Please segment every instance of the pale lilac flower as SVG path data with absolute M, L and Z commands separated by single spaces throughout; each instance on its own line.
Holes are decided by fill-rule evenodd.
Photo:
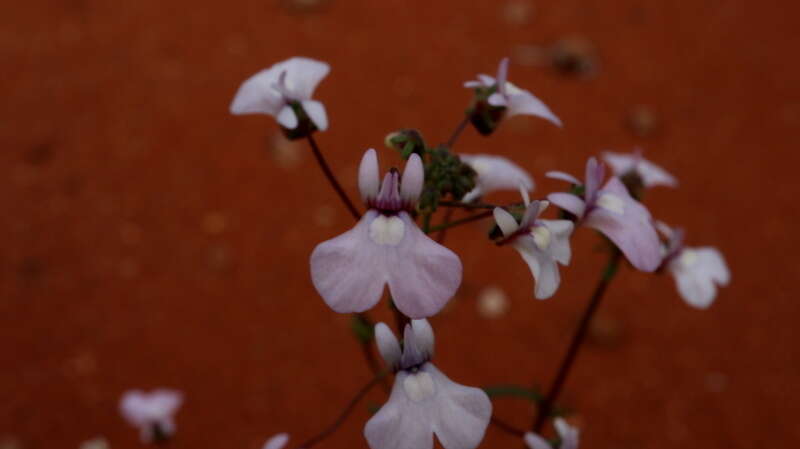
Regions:
M 182 403 L 183 395 L 179 391 L 167 389 L 157 389 L 148 393 L 138 390 L 131 390 L 124 393 L 120 401 L 119 407 L 122 415 L 131 425 L 139 428 L 142 442 L 147 443 L 158 441 L 170 438 L 175 433 L 175 425 L 173 417 Z
M 282 449 L 288 443 L 289 439 L 289 433 L 279 433 L 267 440 L 262 449 Z
M 373 148 L 364 154 L 359 171 L 359 188 L 368 210 L 352 230 L 316 246 L 310 258 L 312 283 L 328 305 L 338 313 L 361 312 L 371 308 L 379 301 L 387 284 L 395 304 L 401 312 L 412 318 L 423 318 L 436 314 L 454 294 L 461 282 L 462 266 L 457 255 L 428 237 L 420 230 L 409 213 L 414 211 L 424 183 L 424 170 L 421 158 L 413 153 L 407 163 L 401 182 L 399 173 L 394 169 L 387 173 L 381 186 L 377 156 Z
M 328 120 L 324 106 L 321 102 L 312 100 L 311 96 L 319 83 L 328 73 L 330 68 L 327 63 L 303 57 L 292 57 L 259 72 L 242 83 L 230 107 L 230 112 L 237 115 L 246 114 L 266 114 L 275 117 L 279 124 L 285 128 L 292 130 L 298 127 L 300 121 L 293 107 L 301 108 L 318 130 L 323 131 L 328 128 Z
M 560 442 L 559 449 L 577 449 L 579 446 L 579 430 L 571 426 L 562 418 L 555 418 L 554 425 L 559 436 Z M 529 449 L 553 449 L 553 447 L 547 440 L 536 434 L 528 431 L 524 436 L 524 441 Z
M 684 247 L 683 242 L 683 231 L 679 229 L 674 230 L 664 223 L 656 222 L 657 229 L 668 239 L 664 252 L 662 267 L 666 268 L 674 277 L 679 294 L 690 305 L 696 308 L 703 309 L 708 308 L 713 302 L 717 293 L 717 285 L 727 286 L 730 281 L 730 272 L 722 254 L 715 247 Z
M 507 80 L 509 58 L 503 58 L 499 65 L 496 78 L 485 74 L 479 74 L 476 80 L 464 82 L 464 88 L 496 88 L 495 92 L 490 95 L 487 101 L 492 107 L 505 107 L 507 117 L 523 114 L 537 116 L 547 120 L 558 126 L 562 126 L 560 119 L 540 100 L 530 92 L 519 88 Z
M 364 433 L 371 449 L 432 449 L 434 434 L 445 449 L 472 449 L 478 446 L 482 440 L 492 414 L 492 404 L 483 390 L 458 384 L 452 381 L 434 366 L 430 361 L 433 355 L 434 335 L 430 324 L 425 320 L 414 320 L 405 327 L 402 352 L 394 333 L 382 322 L 375 326 L 376 343 L 383 358 L 396 372 L 394 384 L 389 400 L 366 424 Z
M 661 261 L 660 246 L 658 237 L 652 224 L 649 211 L 640 203 L 631 197 L 627 189 L 617 177 L 611 177 L 601 189 L 600 186 L 605 176 L 604 166 L 594 158 L 590 158 L 586 167 L 586 181 L 583 198 L 571 193 L 553 193 L 547 196 L 550 201 L 577 217 L 577 222 L 600 231 L 615 244 L 636 269 L 648 272 L 656 271 Z M 548 177 L 567 181 L 575 185 L 582 185 L 576 178 L 563 172 L 551 171 L 546 174 Z
M 494 208 L 494 214 L 495 220 L 504 237 L 503 243 L 509 243 L 517 250 L 528 265 L 536 282 L 534 296 L 538 299 L 547 299 L 555 293 L 560 283 L 560 276 L 557 263 L 567 266 L 570 262 L 571 254 L 569 239 L 574 226 L 570 220 L 546 220 L 537 218 L 550 204 L 546 201 L 536 201 L 530 202 L 526 192 L 521 189 L 526 205 L 526 210 L 520 223 L 508 212 L 501 208 Z
M 633 153 L 627 154 L 611 152 L 603 152 L 603 160 L 609 165 L 616 176 L 624 177 L 630 174 L 635 174 L 640 179 L 643 186 L 647 188 L 658 186 L 677 187 L 679 183 L 675 177 L 659 166 L 643 158 L 641 149 L 636 149 Z
M 505 157 L 483 154 L 460 154 L 459 157 L 462 162 L 470 166 L 477 174 L 475 188 L 469 192 L 462 198 L 462 202 L 470 202 L 493 191 L 518 189 L 520 185 L 528 191 L 532 191 L 535 187 L 533 179 L 526 171 Z

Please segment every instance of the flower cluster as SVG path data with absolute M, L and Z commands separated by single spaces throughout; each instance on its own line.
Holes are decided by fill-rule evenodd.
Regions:
M 417 130 L 405 129 L 390 133 L 385 142 L 406 160 L 403 172 L 393 167 L 381 175 L 377 150 L 369 149 L 363 154 L 358 172 L 358 187 L 366 212 L 360 214 L 338 182 L 311 135 L 329 128 L 324 105 L 311 96 L 330 69 L 327 63 L 297 56 L 260 71 L 242 84 L 230 107 L 232 114 L 266 114 L 275 117 L 282 131 L 291 139 L 307 138 L 325 175 L 357 221 L 353 228 L 316 246 L 309 258 L 311 281 L 324 302 L 336 313 L 356 313 L 355 329 L 369 357 L 375 344 L 388 369 L 377 374 L 350 404 L 354 404 L 387 373 L 395 378 L 387 401 L 366 423 L 363 432 L 370 449 L 432 449 L 436 438 L 445 449 L 473 449 L 480 444 L 492 419 L 493 407 L 487 391 L 455 383 L 433 364 L 434 330 L 427 319 L 439 313 L 456 294 L 462 282 L 462 264 L 458 255 L 441 244 L 447 228 L 491 216 L 495 225 L 487 240 L 514 248 L 528 266 L 534 281 L 533 297 L 543 299 L 555 296 L 561 284 L 561 270 L 574 260 L 570 239 L 583 226 L 599 232 L 613 257 L 601 281 L 606 288 L 623 257 L 640 272 L 672 273 L 681 296 L 693 307 L 707 308 L 717 295 L 717 287 L 727 285 L 731 277 L 720 251 L 710 247 L 692 248 L 683 246 L 683 232 L 656 221 L 642 201 L 645 190 L 659 185 L 677 187 L 678 181 L 663 168 L 643 158 L 640 149 L 631 154 L 603 152 L 604 163 L 593 157 L 587 160 L 583 181 L 562 171 L 548 171 L 545 176 L 570 183 L 569 189 L 531 200 L 536 184 L 530 173 L 503 156 L 488 154 L 457 154 L 451 150 L 460 133 L 470 122 L 480 134 L 491 135 L 503 121 L 519 115 L 533 115 L 561 127 L 561 120 L 538 98 L 508 81 L 509 58 L 501 60 L 495 77 L 483 74 L 463 85 L 474 92 L 463 121 L 446 144 L 429 147 Z M 166 440 L 175 432 L 173 417 L 183 398 L 175 391 L 161 390 L 148 394 L 137 391 L 126 393 L 119 406 L 124 418 L 140 429 L 143 442 Z M 561 388 L 554 387 L 539 404 L 538 417 L 532 431 L 511 430 L 531 449 L 578 449 L 579 431 L 556 414 L 553 405 Z M 395 315 L 399 339 L 384 322 L 372 326 L 366 312 L 377 306 L 385 296 Z M 518 189 L 523 201 L 504 205 L 483 203 L 493 191 Z M 334 431 L 353 407 L 349 406 L 333 426 L 299 446 L 307 449 Z M 289 434 L 280 433 L 267 440 L 263 449 L 280 449 L 288 445 Z M 442 207 L 449 208 L 443 223 L 432 228 L 431 217 Z M 540 433 L 546 422 L 551 421 L 558 437 L 549 440 Z M 484 210 L 454 221 L 450 215 L 456 210 Z M 579 344 L 591 315 L 586 315 L 577 334 Z M 544 217 L 550 203 L 558 207 L 558 216 Z M 427 235 L 437 229 L 441 231 L 436 241 Z M 606 178 L 606 163 L 614 175 Z

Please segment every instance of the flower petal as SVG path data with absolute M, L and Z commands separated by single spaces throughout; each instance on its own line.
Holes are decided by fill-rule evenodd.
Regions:
M 538 222 L 545 226 L 551 233 L 551 239 L 548 251 L 556 260 L 563 265 L 569 265 L 571 257 L 571 249 L 569 239 L 574 229 L 574 222 L 567 220 L 539 220 Z
M 473 88 L 483 87 L 483 85 L 480 81 L 472 80 L 471 81 L 467 81 L 462 84 L 466 88 L 470 88 L 475 89 Z
M 545 104 L 530 92 L 525 90 L 520 91 L 507 96 L 508 117 L 519 115 L 530 115 L 539 117 L 549 121 L 554 124 L 560 127 L 562 126 L 562 122 Z
M 380 181 L 379 166 L 376 151 L 371 148 L 364 153 L 359 167 L 358 180 L 358 185 L 363 201 L 367 202 L 377 196 L 379 191 Z
M 279 80 L 280 72 L 271 67 L 267 69 L 260 71 L 243 82 L 239 88 L 230 106 L 230 113 L 237 115 L 261 113 L 276 116 L 284 105 L 285 101 L 281 94 L 271 86 Z
M 502 208 L 496 207 L 493 211 L 494 217 L 497 224 L 504 236 L 504 237 L 508 237 L 519 229 L 519 225 L 514 217 L 509 212 Z
M 587 161 L 585 175 L 585 191 L 584 198 L 589 203 L 593 203 L 595 200 L 595 195 L 605 176 L 605 170 L 603 164 L 598 162 L 596 158 L 592 157 Z
M 583 217 L 585 210 L 585 205 L 584 201 L 575 195 L 563 192 L 556 192 L 548 195 L 548 200 L 562 209 L 567 211 L 579 218 Z
M 421 320 L 411 320 L 411 323 L 417 344 L 422 352 L 426 354 L 429 359 L 433 357 L 435 339 L 433 330 L 428 320 L 423 319 Z
M 551 445 L 547 440 L 536 434 L 531 432 L 527 432 L 523 437 L 526 445 L 530 449 L 553 449 Z
M 489 87 L 493 86 L 496 82 L 495 78 L 491 76 L 484 74 L 478 74 L 477 76 L 478 80 L 482 83 L 484 87 Z
M 440 371 L 432 363 L 427 363 L 420 369 L 429 374 L 433 379 L 436 391 L 435 403 L 432 408 L 431 419 L 433 426 L 433 430 L 444 449 L 474 449 L 481 443 L 490 420 L 492 409 L 492 405 L 486 393 L 481 389 L 463 386 L 452 381 Z
M 584 224 L 603 233 L 619 248 L 634 267 L 642 271 L 653 272 L 660 264 L 662 256 L 660 242 L 651 221 L 650 213 L 642 204 L 631 198 L 626 187 L 616 177 L 612 177 L 601 190 L 597 192 L 598 199 L 613 198 L 613 208 L 598 206 L 594 208 L 587 214 Z
M 476 183 L 481 195 L 500 190 L 512 190 L 516 189 L 521 185 L 528 191 L 532 191 L 535 185 L 533 179 L 528 172 L 510 160 L 504 157 L 485 154 L 460 154 L 459 157 L 462 162 L 470 166 L 477 174 Z M 468 202 L 467 195 L 462 200 Z
M 390 367 L 394 367 L 398 365 L 401 357 L 401 350 L 400 345 L 395 335 L 385 323 L 380 322 L 375 325 L 374 329 L 375 339 L 379 352 L 386 363 Z
M 419 155 L 415 153 L 409 157 L 403 172 L 400 188 L 400 194 L 404 201 L 412 204 L 416 204 L 423 189 L 424 183 L 424 169 L 422 161 Z
M 432 240 L 419 229 L 407 213 L 403 211 L 398 216 L 405 225 L 405 233 L 401 242 L 395 247 L 390 248 L 391 259 L 387 266 L 389 268 L 388 277 L 389 289 L 399 310 L 412 319 L 426 318 L 437 313 L 455 293 L 461 283 L 462 265 L 457 255 L 448 249 Z
M 295 129 L 298 124 L 298 119 L 293 109 L 289 105 L 285 105 L 280 111 L 276 118 L 279 124 L 285 128 L 290 129 Z
M 487 101 L 491 106 L 498 107 L 508 107 L 508 100 L 506 96 L 499 92 L 494 92 L 488 97 Z
M 560 276 L 556 261 L 552 255 L 545 251 L 539 249 L 532 237 L 525 236 L 519 239 L 515 242 L 514 246 L 528 265 L 535 280 L 534 296 L 538 299 L 546 299 L 551 297 L 557 290 L 560 284 Z
M 379 301 L 388 277 L 386 263 L 388 246 L 378 245 L 370 237 L 370 224 L 381 215 L 374 210 L 368 210 L 355 227 L 341 235 L 318 245 L 312 253 L 310 260 L 312 281 L 315 287 L 326 303 L 335 311 L 341 313 L 362 312 L 372 307 Z
M 431 419 L 432 409 L 421 406 L 410 399 L 404 390 L 405 379 L 410 375 L 406 372 L 402 371 L 397 373 L 392 391 L 388 400 L 367 422 L 364 430 L 364 434 L 371 449 L 433 449 L 433 433 L 431 425 Z
M 280 70 L 286 70 L 285 86 L 293 95 L 295 100 L 309 100 L 320 81 L 329 73 L 330 67 L 327 63 L 320 61 L 304 57 L 293 57 L 285 61 L 275 65 Z
M 604 160 L 610 165 L 615 175 L 622 176 L 628 172 L 634 170 L 639 174 L 645 187 L 652 187 L 661 185 L 671 187 L 678 187 L 678 182 L 676 178 L 661 167 L 642 157 L 639 153 L 628 154 L 609 152 L 604 152 L 602 155 Z
M 313 100 L 303 100 L 301 104 L 308 117 L 319 131 L 325 131 L 328 127 L 328 120 L 324 106 L 321 102 Z
M 288 443 L 289 439 L 289 433 L 279 433 L 270 438 L 265 444 L 262 449 L 281 449 Z
M 506 84 L 508 71 L 509 59 L 510 58 L 506 57 L 501 60 L 499 64 L 496 78 L 498 86 L 498 90 L 502 95 L 506 95 Z
M 674 276 L 679 293 L 689 305 L 702 309 L 708 308 L 714 301 L 717 291 L 716 283 L 724 286 L 730 282 L 730 273 L 722 255 L 715 247 L 702 247 L 700 248 L 685 248 L 669 265 L 669 270 Z
M 571 175 L 567 173 L 560 171 L 549 171 L 544 175 L 549 178 L 554 179 L 565 181 L 575 185 L 583 185 L 578 179 Z
M 579 430 L 576 428 L 569 425 L 564 419 L 559 417 L 554 420 L 554 425 L 561 440 L 561 444 L 559 449 L 577 449 L 579 444 Z

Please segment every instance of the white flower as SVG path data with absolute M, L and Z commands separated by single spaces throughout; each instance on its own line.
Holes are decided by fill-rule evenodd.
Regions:
M 678 187 L 678 182 L 675 177 L 659 166 L 643 158 L 641 150 L 637 150 L 630 154 L 616 153 L 607 151 L 602 153 L 603 160 L 609 165 L 615 175 L 621 177 L 633 172 L 640 178 L 644 187 L 648 188 L 661 185 L 671 187 Z
M 717 285 L 727 286 L 730 281 L 731 275 L 723 256 L 715 247 L 684 247 L 683 242 L 683 230 L 674 230 L 664 223 L 658 221 L 655 226 L 668 239 L 662 264 L 674 277 L 679 294 L 690 306 L 701 309 L 708 308 L 713 302 L 717 293 Z
M 554 419 L 554 425 L 561 441 L 558 449 L 577 449 L 579 445 L 579 430 L 569 425 L 566 421 L 561 418 Z M 553 447 L 547 440 L 532 432 L 529 432 L 524 435 L 524 440 L 529 449 L 553 449 Z
M 521 190 L 526 206 L 526 211 L 520 223 L 508 212 L 501 208 L 494 208 L 494 214 L 495 220 L 505 238 L 503 243 L 510 243 L 520 254 L 529 267 L 536 282 L 534 296 L 538 299 L 545 299 L 551 297 L 556 291 L 561 282 L 557 263 L 568 266 L 571 256 L 571 251 L 569 239 L 574 227 L 573 223 L 568 220 L 545 220 L 537 218 L 550 204 L 546 201 L 536 201 L 530 202 L 526 192 Z
M 148 393 L 137 390 L 131 390 L 124 393 L 120 401 L 119 407 L 122 415 L 131 425 L 139 428 L 141 440 L 146 443 L 169 438 L 175 433 L 175 425 L 173 417 L 184 400 L 181 392 L 167 389 L 158 389 Z
M 509 118 L 515 115 L 528 115 L 537 116 L 547 120 L 558 126 L 562 126 L 560 119 L 540 100 L 530 92 L 519 88 L 507 80 L 509 58 L 503 58 L 499 64 L 496 78 L 480 73 L 475 80 L 464 82 L 464 88 L 488 88 L 497 87 L 497 91 L 491 94 L 488 99 L 488 103 L 493 106 L 507 108 L 506 114 Z
M 470 202 L 493 191 L 517 189 L 521 186 L 529 192 L 536 188 L 532 177 L 523 169 L 505 157 L 483 154 L 460 154 L 459 157 L 462 162 L 470 166 L 477 174 L 475 188 L 469 192 L 462 198 L 462 202 Z
M 267 440 L 262 449 L 281 449 L 288 443 L 289 439 L 289 434 L 285 433 L 279 433 Z
M 330 68 L 327 63 L 303 57 L 292 57 L 259 72 L 242 83 L 230 107 L 230 112 L 237 115 L 246 114 L 266 114 L 275 117 L 281 126 L 288 129 L 296 129 L 300 122 L 292 106 L 301 108 L 318 130 L 323 131 L 328 128 L 328 121 L 324 105 L 320 102 L 310 99 L 318 83 L 328 74 Z
M 387 364 L 397 370 L 394 385 L 389 400 L 366 424 L 364 433 L 371 449 L 432 449 L 434 434 L 445 449 L 472 449 L 477 447 L 482 440 L 491 416 L 492 405 L 484 390 L 464 386 L 453 382 L 433 365 L 430 360 L 433 354 L 434 336 L 432 328 L 426 320 L 413 320 L 405 329 L 403 351 L 394 335 L 384 323 L 378 323 L 375 328 L 376 341 L 380 352 Z

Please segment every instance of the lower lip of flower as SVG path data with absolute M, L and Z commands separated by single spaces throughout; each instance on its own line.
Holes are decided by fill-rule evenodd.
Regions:
M 379 245 L 397 246 L 402 240 L 405 233 L 405 225 L 399 217 L 395 216 L 378 215 L 369 226 L 369 235 L 372 241 Z

